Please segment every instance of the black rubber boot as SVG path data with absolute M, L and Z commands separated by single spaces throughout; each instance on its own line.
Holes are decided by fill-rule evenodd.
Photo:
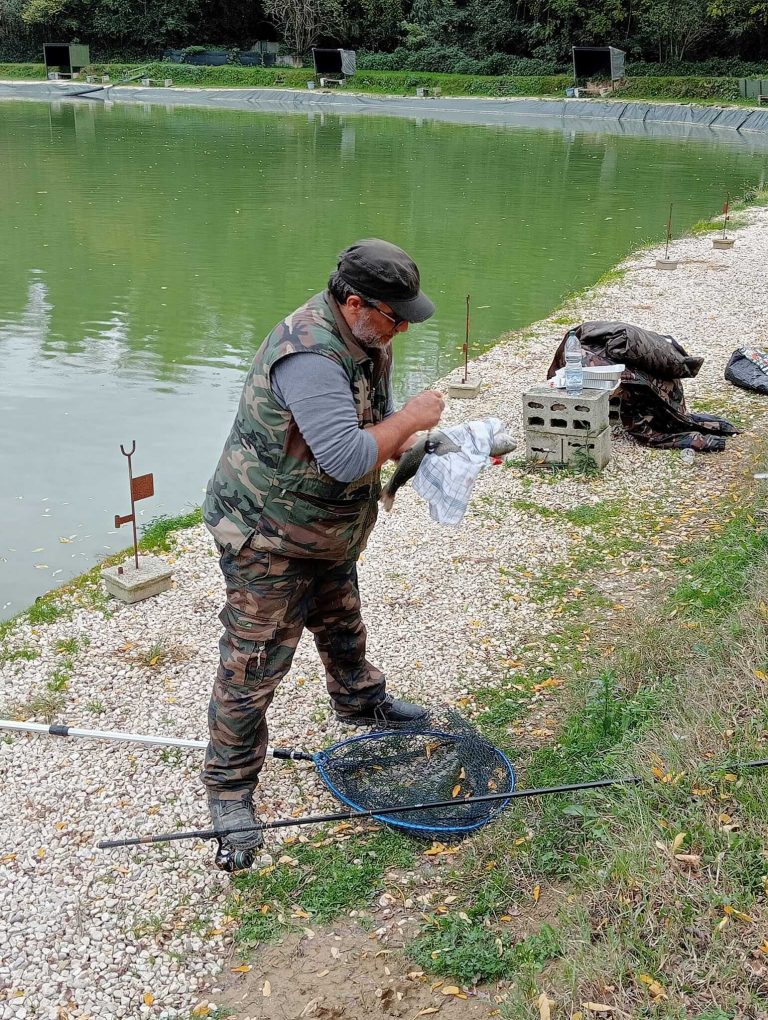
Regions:
M 215 860 L 216 866 L 222 870 L 232 872 L 250 868 L 264 845 L 263 833 L 257 829 L 246 831 L 237 831 L 257 824 L 258 820 L 254 814 L 252 793 L 245 790 L 239 799 L 223 799 L 209 793 L 208 803 L 214 829 L 223 834 L 218 837 L 218 849 Z M 229 834 L 225 834 L 228 830 L 234 830 Z
M 379 726 L 384 727 L 418 722 L 425 718 L 427 714 L 425 709 L 413 703 L 395 699 L 388 695 L 384 700 L 372 707 L 367 707 L 358 713 L 350 714 L 340 714 L 337 710 L 336 717 L 339 721 L 349 725 L 358 726 Z

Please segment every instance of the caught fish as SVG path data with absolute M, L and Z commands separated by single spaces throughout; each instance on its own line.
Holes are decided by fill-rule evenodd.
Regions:
M 387 511 L 391 511 L 396 492 L 416 474 L 425 456 L 429 455 L 440 456 L 460 452 L 461 447 L 440 430 L 431 430 L 424 439 L 420 439 L 407 451 L 401 456 L 393 475 L 383 490 L 380 498 L 383 506 Z M 490 452 L 491 457 L 502 456 L 516 449 L 517 443 L 508 433 L 500 433 L 493 442 Z

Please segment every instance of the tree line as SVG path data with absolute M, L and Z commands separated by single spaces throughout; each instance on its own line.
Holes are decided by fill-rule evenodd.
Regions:
M 361 51 L 367 66 L 481 73 L 510 73 L 510 56 L 540 62 L 539 73 L 551 73 L 568 64 L 571 45 L 614 45 L 626 51 L 630 60 L 655 62 L 670 68 L 686 61 L 768 60 L 768 0 L 227 0 L 226 5 L 213 0 L 0 0 L 0 60 L 40 60 L 43 40 L 89 42 L 94 60 L 158 57 L 165 48 L 205 44 L 218 47 L 248 48 L 260 39 L 282 40 L 288 52 L 305 52 L 314 44 L 347 46 Z

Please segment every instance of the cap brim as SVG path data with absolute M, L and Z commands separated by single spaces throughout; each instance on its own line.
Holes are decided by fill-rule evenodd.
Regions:
M 428 319 L 435 313 L 435 307 L 431 300 L 420 290 L 416 297 L 402 301 L 394 301 L 388 298 L 386 300 L 395 315 L 404 320 L 411 323 L 419 323 Z

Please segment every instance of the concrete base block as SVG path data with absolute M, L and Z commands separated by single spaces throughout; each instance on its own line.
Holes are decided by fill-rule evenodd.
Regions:
M 452 398 L 465 399 L 472 399 L 478 396 L 482 386 L 481 380 L 471 384 L 469 381 L 465 383 L 457 383 L 449 384 L 448 391 L 448 396 Z
M 579 434 L 536 431 L 530 429 L 526 431 L 526 460 L 536 464 L 566 465 L 579 462 L 579 455 L 588 454 L 594 461 L 597 468 L 602 470 L 610 460 L 611 452 L 611 431 L 607 427 L 598 434 Z
M 678 267 L 678 261 L 670 259 L 656 259 L 656 270 L 676 270 Z
M 611 457 L 611 430 L 607 428 L 597 435 L 576 436 L 568 435 L 563 438 L 563 454 L 565 463 L 569 464 L 578 460 L 579 454 L 588 455 L 593 459 L 597 468 L 601 470 L 607 465 Z
M 129 604 L 135 603 L 158 594 L 171 588 L 172 571 L 164 561 L 156 557 L 139 557 L 139 567 L 137 571 L 133 559 L 119 566 L 112 566 L 102 569 L 101 574 L 108 593 L 113 597 Z
M 730 238 L 715 238 L 713 241 L 713 248 L 723 250 L 730 250 L 734 245 L 736 239 Z

